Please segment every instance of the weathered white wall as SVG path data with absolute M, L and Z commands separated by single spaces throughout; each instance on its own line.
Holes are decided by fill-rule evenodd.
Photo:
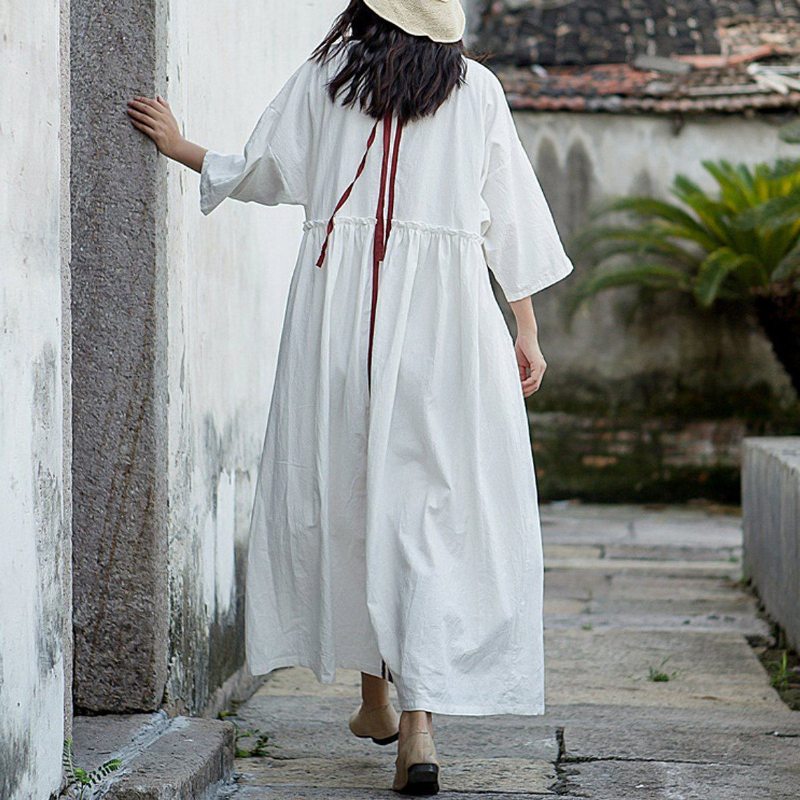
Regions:
M 667 197 L 672 178 L 680 171 L 707 188 L 715 186 L 700 160 L 725 159 L 750 163 L 799 154 L 797 148 L 779 141 L 775 124 L 735 115 L 691 117 L 679 128 L 670 117 L 603 114 L 517 112 L 513 114 L 521 139 L 537 171 L 563 237 L 567 240 L 585 221 L 590 205 L 608 196 L 641 193 Z M 631 291 L 605 293 L 592 300 L 578 313 L 572 333 L 566 334 L 557 310 L 560 294 L 568 289 L 569 278 L 564 287 L 557 287 L 534 301 L 543 321 L 543 348 L 549 356 L 551 386 L 561 376 L 573 383 L 577 372 L 600 381 L 628 380 L 652 370 L 664 370 L 689 381 L 709 378 L 708 364 L 736 366 L 738 375 L 719 374 L 723 386 L 729 377 L 739 386 L 767 383 L 779 396 L 792 397 L 788 380 L 772 354 L 769 344 L 758 331 L 749 333 L 737 324 L 729 325 L 713 314 L 705 320 L 696 314 L 673 314 L 664 304 L 645 326 L 626 327 L 624 320 L 634 295 Z
M 0 94 L 7 108 L 0 121 L 0 161 L 3 173 L 3 189 L 0 193 L 0 377 L 0 561 L 3 571 L 0 595 L 0 797 L 21 800 L 47 798 L 58 791 L 61 778 L 61 754 L 64 731 L 65 684 L 70 672 L 69 621 L 70 617 L 69 554 L 68 435 L 64 420 L 65 351 L 62 346 L 62 271 L 66 271 L 67 238 L 62 220 L 67 184 L 61 152 L 67 141 L 62 102 L 67 90 L 60 24 L 62 5 L 56 0 L 6 0 L 0 7 Z
M 564 302 L 588 265 L 576 255 L 576 272 L 563 282 L 534 297 L 541 345 L 549 366 L 540 392 L 529 400 L 533 445 L 537 461 L 540 497 L 551 499 L 576 496 L 597 501 L 684 500 L 701 496 L 734 503 L 738 500 L 741 435 L 761 430 L 779 432 L 796 414 L 797 398 L 767 339 L 744 310 L 698 309 L 690 296 L 664 292 L 645 297 L 632 287 L 604 292 L 588 300 L 575 316 L 571 330 L 566 324 Z M 796 155 L 797 149 L 780 143 L 774 124 L 737 115 L 688 117 L 682 126 L 670 117 L 603 114 L 539 113 L 515 111 L 516 124 L 570 252 L 572 235 L 581 227 L 592 204 L 609 196 L 642 193 L 666 197 L 674 175 L 680 171 L 711 189 L 714 183 L 701 167 L 701 160 L 726 158 L 734 162 L 769 160 L 780 154 Z
M 216 687 L 239 668 L 243 660 L 242 615 L 243 569 L 256 470 L 266 424 L 286 296 L 301 232 L 301 208 L 268 208 L 228 200 L 206 218 L 199 211 L 198 174 L 171 164 L 168 169 L 167 259 L 169 282 L 169 508 L 172 623 L 169 701 L 179 707 L 205 708 Z M 263 109 L 322 37 L 344 4 L 343 0 L 316 0 L 297 5 L 262 0 L 205 7 L 201 15 L 189 0 L 172 0 L 169 5 L 168 99 L 188 138 L 222 152 L 240 152 Z

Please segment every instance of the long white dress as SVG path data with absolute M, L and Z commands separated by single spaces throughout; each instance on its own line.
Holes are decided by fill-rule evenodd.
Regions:
M 355 174 L 375 119 L 329 99 L 324 85 L 338 64 L 304 61 L 265 110 L 241 155 L 207 152 L 200 176 L 201 210 L 207 215 L 226 197 L 266 204 L 297 203 L 306 209 L 302 241 L 290 285 L 252 517 L 246 580 L 246 658 L 254 675 L 292 664 L 310 667 L 320 682 L 333 682 L 337 666 L 391 678 L 401 708 L 464 715 L 544 713 L 543 570 L 539 514 L 528 423 L 512 339 L 491 289 L 487 264 L 509 301 L 525 298 L 563 278 L 572 270 L 539 184 L 518 137 L 501 85 L 489 69 L 468 58 L 466 80 L 431 117 L 405 124 L 398 152 L 394 212 L 388 244 L 373 295 L 373 237 L 382 166 L 381 130 L 350 196 L 336 215 L 323 266 L 316 265 L 332 210 Z M 372 340 L 370 381 L 366 366 Z

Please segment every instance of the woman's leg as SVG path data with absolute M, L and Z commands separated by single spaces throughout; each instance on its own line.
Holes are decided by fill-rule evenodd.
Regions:
M 365 711 L 388 704 L 390 702 L 388 681 L 377 676 L 362 672 L 361 674 L 362 680 L 361 686 L 362 704 Z
M 399 726 L 398 748 L 392 789 L 409 794 L 424 795 L 436 794 L 439 790 L 439 763 L 434 742 L 432 726 L 432 713 L 426 710 L 402 710 Z
M 432 720 L 432 716 L 431 712 L 423 710 L 413 710 L 409 711 L 403 710 L 400 717 L 399 731 L 401 740 L 408 734 L 417 731 L 427 731 L 433 733 Z

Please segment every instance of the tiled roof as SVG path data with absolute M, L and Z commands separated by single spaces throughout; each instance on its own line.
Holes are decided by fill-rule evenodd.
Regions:
M 742 66 L 695 69 L 683 75 L 667 74 L 626 64 L 609 64 L 584 67 L 555 67 L 541 74 L 528 68 L 502 67 L 496 69 L 512 108 L 545 111 L 582 111 L 668 113 L 735 112 L 800 108 L 800 73 L 787 75 L 794 87 L 781 92 L 760 83 Z M 785 77 L 773 67 L 763 67 L 762 77 L 778 82 Z
M 725 46 L 719 34 L 720 22 L 748 18 L 755 26 L 766 24 L 775 29 L 775 22 L 800 21 L 800 0 L 634 0 L 486 0 L 476 34 L 479 49 L 490 51 L 493 62 L 517 65 L 575 65 L 627 62 L 639 55 L 681 55 L 720 54 Z
M 504 84 L 511 106 L 517 109 L 665 113 L 735 112 L 800 108 L 800 0 L 741 0 L 674 0 L 670 3 L 639 0 L 497 0 L 487 3 L 474 48 L 489 54 L 489 63 Z

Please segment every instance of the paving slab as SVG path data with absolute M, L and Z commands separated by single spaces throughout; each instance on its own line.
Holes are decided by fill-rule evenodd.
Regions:
M 545 578 L 545 623 L 547 627 L 618 627 L 642 630 L 665 630 L 690 626 L 694 629 L 734 631 L 746 636 L 769 636 L 769 624 L 757 614 L 757 600 L 752 595 L 733 590 L 730 578 L 708 578 L 704 577 L 678 578 L 666 576 L 631 574 L 599 574 L 593 571 L 547 572 Z
M 667 506 L 660 508 L 648 508 L 644 506 L 620 504 L 549 503 L 540 505 L 543 540 L 563 544 L 599 544 L 628 543 L 697 547 L 739 547 L 742 542 L 741 516 L 734 514 L 722 514 L 681 506 Z
M 609 598 L 628 601 L 633 603 L 640 599 L 646 599 L 664 603 L 680 600 L 702 602 L 710 608 L 725 604 L 745 604 L 755 610 L 755 600 L 751 595 L 741 591 L 734 581 L 727 577 L 693 575 L 682 577 L 660 574 L 617 574 L 611 564 L 606 572 L 594 570 L 576 571 L 549 571 L 545 573 L 546 600 L 556 597 L 569 597 L 586 600 Z
M 289 758 L 335 756 L 358 756 L 383 751 L 372 742 L 354 737 L 347 726 L 348 717 L 358 706 L 358 699 L 326 697 L 309 704 L 307 696 L 274 696 L 262 695 L 255 697 L 239 710 L 235 722 L 244 730 L 257 729 L 269 736 L 266 752 L 274 758 Z M 434 715 L 434 730 L 440 755 L 450 757 L 465 757 L 479 752 L 486 758 L 502 757 L 523 758 L 555 762 L 559 750 L 556 728 L 543 717 L 526 717 L 511 715 L 496 715 L 487 726 L 485 719 L 472 717 Z M 397 752 L 393 744 L 386 751 Z
M 269 678 L 259 689 L 253 697 L 272 696 L 285 696 L 294 695 L 298 696 L 331 697 L 360 697 L 360 688 L 361 674 L 358 670 L 346 669 L 337 669 L 335 675 L 335 681 L 329 684 L 318 682 L 312 670 L 304 667 L 288 667 L 279 669 L 271 673 Z M 394 693 L 391 697 L 396 698 L 394 687 L 390 685 L 390 693 Z
M 642 761 L 615 761 L 611 760 L 565 765 L 561 771 L 565 781 L 561 784 L 563 795 L 569 798 L 590 798 L 594 800 L 796 800 L 800 773 L 795 766 L 763 765 L 699 764 L 676 762 Z
M 575 603 L 571 603 L 567 606 L 546 604 L 546 618 L 545 625 L 547 629 L 570 629 L 579 625 L 582 629 L 597 630 L 612 628 L 640 628 L 652 631 L 676 631 L 689 626 L 692 630 L 711 632 L 715 631 L 732 632 L 746 637 L 755 636 L 761 637 L 770 635 L 770 627 L 765 620 L 754 618 L 748 614 L 712 613 L 707 614 L 686 612 L 678 614 L 652 612 L 645 607 L 635 611 L 620 613 L 613 609 L 597 608 L 597 604 L 590 604 L 579 615 L 575 613 Z
M 610 560 L 634 558 L 642 560 L 687 561 L 718 561 L 723 560 L 733 563 L 742 562 L 742 546 L 708 547 L 696 547 L 667 544 L 657 545 L 651 545 L 618 543 L 602 546 L 602 557 Z
M 800 763 L 800 716 L 787 709 L 779 713 L 730 711 L 725 709 L 707 710 L 700 719 L 693 709 L 667 708 L 657 709 L 593 706 L 552 706 L 546 716 L 550 724 L 561 730 L 562 760 L 653 760 L 727 764 Z
M 545 571 L 594 571 L 610 575 L 616 574 L 663 575 L 679 578 L 696 576 L 717 577 L 727 577 L 737 581 L 741 576 L 741 564 L 727 561 L 665 561 L 629 559 L 605 559 L 578 557 L 570 558 L 552 558 L 545 561 Z
M 257 786 L 241 786 L 233 796 L 236 800 L 375 800 L 385 798 L 397 799 L 400 795 L 388 788 L 356 789 L 317 788 L 286 786 L 261 787 Z M 453 791 L 443 787 L 440 796 L 450 800 L 521 800 L 529 798 L 555 797 L 551 792 L 546 795 L 529 793 L 510 793 L 491 791 L 469 792 Z M 221 795 L 219 800 L 225 800 L 225 795 Z
M 737 634 L 723 632 L 669 631 L 607 630 L 545 630 L 546 674 L 546 701 L 553 704 L 571 703 L 659 707 L 691 707 L 700 710 L 719 706 L 781 710 L 785 707 L 770 683 L 766 673 L 745 639 Z M 674 675 L 667 682 L 656 682 L 649 679 L 650 668 Z
M 543 542 L 543 552 L 545 560 L 553 559 L 586 558 L 584 559 L 599 558 L 603 558 L 605 547 L 597 545 L 577 544 L 560 544 L 549 542 Z
M 236 763 L 237 781 L 240 786 L 277 787 L 287 785 L 298 787 L 370 789 L 391 786 L 394 774 L 394 753 L 381 756 L 317 758 L 311 757 L 288 759 L 259 758 L 238 759 Z M 442 791 L 473 792 L 499 791 L 507 793 L 550 794 L 557 778 L 554 764 L 544 761 L 503 757 L 487 758 L 477 756 L 461 759 L 439 754 L 442 773 L 440 784 Z

